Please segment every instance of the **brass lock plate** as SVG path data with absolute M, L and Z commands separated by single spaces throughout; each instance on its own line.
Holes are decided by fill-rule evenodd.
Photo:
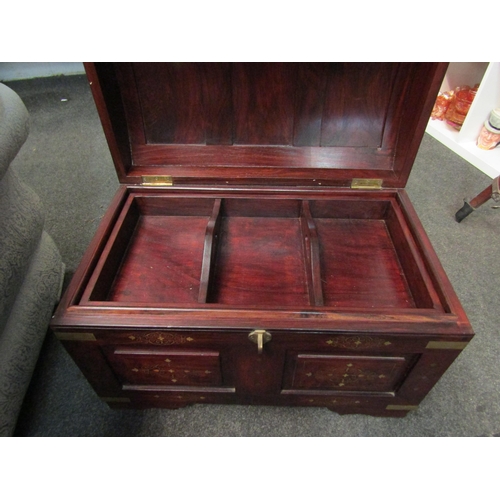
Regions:
M 263 345 L 268 342 L 272 339 L 272 335 L 268 332 L 265 330 L 253 330 L 248 336 L 249 340 L 257 344 L 258 348 L 258 353 L 261 354 L 263 350 Z

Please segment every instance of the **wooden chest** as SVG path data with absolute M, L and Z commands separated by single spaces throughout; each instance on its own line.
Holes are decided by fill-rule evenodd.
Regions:
M 85 67 L 121 185 L 53 318 L 51 327 L 99 395 L 110 406 L 124 408 L 175 408 L 196 403 L 321 406 L 339 412 L 401 417 L 417 406 L 473 336 L 470 324 L 413 209 L 404 189 L 446 67 L 443 63 L 95 63 Z

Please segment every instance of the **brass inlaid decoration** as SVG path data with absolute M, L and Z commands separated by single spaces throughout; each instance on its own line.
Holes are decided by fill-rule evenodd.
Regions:
M 169 383 L 183 385 L 203 384 L 212 385 L 213 379 L 211 370 L 197 369 L 186 370 L 181 367 L 176 369 L 169 368 L 170 365 L 166 364 L 154 364 L 156 365 L 140 366 L 135 366 L 129 370 L 133 373 L 132 379 L 137 380 L 137 376 L 142 380 L 144 376 L 147 380 L 156 381 L 160 381 L 163 383 Z
M 330 405 L 332 404 L 347 405 L 352 404 L 353 402 L 351 399 L 335 398 L 334 399 L 327 402 L 329 406 Z M 361 402 L 360 400 L 356 400 L 355 399 L 354 404 L 360 404 Z
M 332 339 L 326 340 L 326 344 L 330 346 L 345 349 L 357 349 L 361 347 L 367 348 L 380 347 L 387 347 L 393 344 L 390 341 L 379 338 L 373 337 L 349 336 L 340 336 Z
M 362 401 L 358 400 L 353 400 L 350 398 L 337 397 L 332 399 L 326 399 L 318 398 L 320 399 L 310 398 L 311 399 L 304 398 L 301 402 L 308 403 L 316 403 L 322 405 L 326 407 L 335 406 L 341 406 L 360 405 Z
M 191 337 L 175 333 L 161 332 L 152 332 L 144 335 L 143 340 L 149 344 L 160 345 L 168 345 L 183 344 L 187 342 L 192 342 L 194 339 Z
M 380 373 L 376 371 L 357 367 L 353 368 L 353 364 L 349 364 L 345 366 L 345 370 L 342 374 L 339 370 L 324 370 L 320 369 L 313 373 L 311 372 L 304 374 L 308 377 L 312 377 L 319 385 L 326 385 L 333 388 L 336 386 L 340 388 L 352 388 L 372 385 L 376 386 L 378 380 L 382 381 L 388 376 L 383 373 Z
M 392 391 L 407 363 L 404 357 L 377 357 L 359 355 L 355 356 L 335 355 L 311 355 L 305 354 L 298 356 L 295 371 L 293 377 L 292 387 L 298 389 L 306 389 L 374 391 Z
M 378 375 L 373 372 L 369 372 L 358 369 L 357 373 L 355 368 L 355 373 L 349 373 L 354 364 L 350 363 L 349 362 L 346 366 L 344 374 L 342 375 L 342 379 L 338 386 L 343 388 L 346 384 L 353 385 L 358 385 L 359 379 L 361 378 L 366 379 L 362 381 L 370 380 L 370 378 L 374 378 Z M 333 377 L 333 374 L 328 374 L 329 378 Z

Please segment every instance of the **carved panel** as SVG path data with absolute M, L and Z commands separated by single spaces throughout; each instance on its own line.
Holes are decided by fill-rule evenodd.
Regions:
M 408 365 L 408 361 L 405 357 L 355 356 L 303 355 L 296 356 L 292 388 L 297 389 L 324 389 L 344 391 L 367 391 L 388 392 L 393 391 Z
M 183 352 L 161 351 L 139 351 L 120 349 L 109 355 L 109 359 L 118 375 L 124 384 L 153 385 L 217 386 L 221 384 L 222 379 L 221 375 L 219 353 L 210 351 Z

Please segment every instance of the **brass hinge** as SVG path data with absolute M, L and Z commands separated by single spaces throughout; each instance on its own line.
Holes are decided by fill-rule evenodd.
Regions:
M 172 176 L 162 175 L 145 175 L 147 176 L 142 176 L 142 180 L 141 185 L 146 186 L 155 186 L 159 187 L 163 186 L 173 186 L 173 180 Z
M 381 189 L 383 181 L 382 179 L 371 179 L 357 178 L 353 178 L 351 185 L 351 189 Z

